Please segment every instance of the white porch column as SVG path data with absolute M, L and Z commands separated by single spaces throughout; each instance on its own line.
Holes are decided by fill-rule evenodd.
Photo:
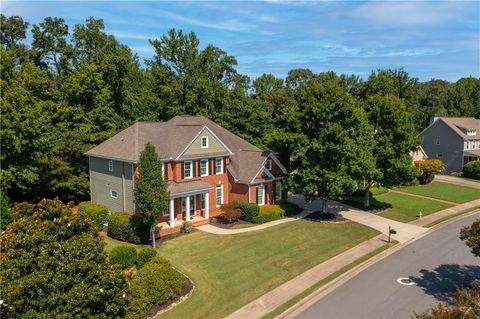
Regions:
M 175 227 L 175 220 L 174 203 L 174 199 L 170 199 L 169 206 L 170 225 L 171 227 Z
M 204 216 L 208 221 L 209 217 L 209 193 L 207 193 L 209 192 L 205 193 L 205 216 Z
M 187 196 L 186 199 L 186 208 L 185 206 L 186 212 L 186 221 L 190 221 L 190 196 Z

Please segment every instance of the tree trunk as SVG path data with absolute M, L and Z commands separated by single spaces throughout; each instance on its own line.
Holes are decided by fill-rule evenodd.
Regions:
M 321 212 L 325 212 L 327 208 L 327 199 L 323 199 L 322 197 L 321 202 Z
M 370 189 L 370 186 L 368 186 L 365 191 L 364 203 L 364 207 L 366 208 L 370 207 L 370 197 L 369 193 Z

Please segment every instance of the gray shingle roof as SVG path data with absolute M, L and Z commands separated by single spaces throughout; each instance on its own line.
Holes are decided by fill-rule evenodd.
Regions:
M 212 186 L 205 182 L 200 180 L 197 180 L 193 181 L 179 182 L 169 181 L 168 184 L 168 190 L 171 196 L 172 195 L 183 193 L 198 191 L 203 190 L 207 190 L 212 188 Z
M 272 153 L 268 151 L 263 151 L 217 124 L 202 116 L 177 116 L 166 122 L 137 122 L 87 152 L 86 155 L 90 156 L 110 158 L 134 162 L 138 161 L 140 153 L 148 142 L 155 146 L 158 154 L 163 160 L 167 160 L 171 158 L 175 159 L 204 127 L 207 126 L 233 153 L 230 164 L 227 167 L 231 174 L 238 180 L 245 182 L 250 182 L 262 167 L 266 159 Z
M 476 139 L 480 138 L 480 120 L 472 117 L 440 117 L 439 120 L 441 120 L 445 123 L 451 128 L 459 135 L 465 140 L 470 139 Z M 476 135 L 467 135 L 467 130 L 476 130 Z

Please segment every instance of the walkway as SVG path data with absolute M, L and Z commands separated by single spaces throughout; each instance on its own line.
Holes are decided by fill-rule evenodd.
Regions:
M 406 192 L 392 189 L 390 189 L 387 191 L 394 193 L 402 194 L 403 195 L 415 197 L 425 199 L 436 201 L 451 205 L 457 205 L 458 203 L 450 201 L 432 197 L 416 194 Z
M 446 175 L 435 175 L 435 179 L 433 180 L 437 181 L 449 183 L 458 185 L 463 186 L 480 189 L 480 182 L 478 182 L 458 177 Z
M 227 319 L 260 318 L 269 313 L 312 286 L 337 271 L 341 268 L 348 265 L 367 254 L 384 245 L 386 242 L 381 239 L 382 235 L 379 235 L 356 246 L 314 267 L 283 284 L 248 304 L 226 317 Z

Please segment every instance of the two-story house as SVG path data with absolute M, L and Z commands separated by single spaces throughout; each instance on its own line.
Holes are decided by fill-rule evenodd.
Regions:
M 434 117 L 430 125 L 418 135 L 423 138 L 422 146 L 429 159 L 439 159 L 443 161 L 445 165 L 445 173 L 462 171 L 463 165 L 468 162 L 480 158 L 480 120 L 470 117 Z
M 137 165 L 141 153 L 148 142 L 154 145 L 163 166 L 164 176 L 167 181 L 170 195 L 169 209 L 159 214 L 158 220 L 162 228 L 161 236 L 178 230 L 183 220 L 191 220 L 196 224 L 207 223 L 209 218 L 221 214 L 220 206 L 231 201 L 240 200 L 261 205 L 266 205 L 287 199 L 281 181 L 287 171 L 271 151 L 263 151 L 208 119 L 200 116 L 177 116 L 166 122 L 137 122 L 86 153 L 89 157 L 91 201 L 106 205 L 112 211 L 124 211 L 136 213 L 135 202 L 133 192 L 135 179 L 138 175 Z

